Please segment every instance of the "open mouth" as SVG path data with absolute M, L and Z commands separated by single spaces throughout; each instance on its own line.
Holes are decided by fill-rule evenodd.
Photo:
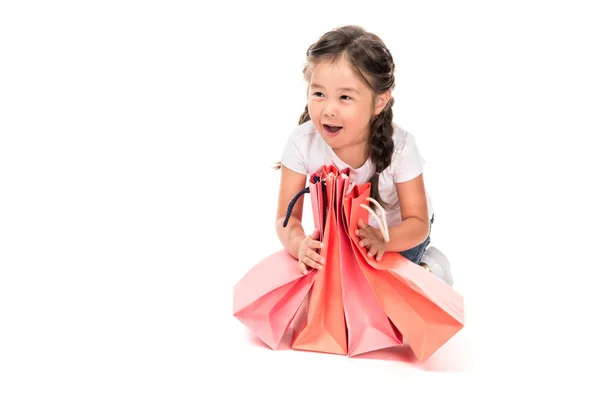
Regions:
M 337 136 L 342 128 L 341 126 L 326 125 L 324 124 L 323 126 L 325 130 L 325 131 L 330 137 Z

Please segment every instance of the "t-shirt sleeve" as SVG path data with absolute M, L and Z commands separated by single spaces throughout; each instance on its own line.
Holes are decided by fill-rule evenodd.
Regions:
M 295 139 L 297 138 L 294 133 L 290 134 L 286 143 L 284 146 L 281 157 L 281 163 L 286 167 L 296 172 L 306 175 L 308 174 L 308 168 L 306 162 L 302 156 Z
M 421 174 L 423 170 L 424 161 L 417 146 L 415 137 L 411 134 L 407 132 L 404 144 L 396 147 L 392 160 L 393 166 L 393 177 L 395 183 L 405 182 L 414 178 Z

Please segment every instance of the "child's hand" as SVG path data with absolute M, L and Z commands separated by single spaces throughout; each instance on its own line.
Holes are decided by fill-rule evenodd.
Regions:
M 310 235 L 305 237 L 300 244 L 298 255 L 298 262 L 301 272 L 305 275 L 309 272 L 307 267 L 318 269 L 322 269 L 325 259 L 312 249 L 320 249 L 324 247 L 324 244 L 316 239 L 319 237 L 319 232 L 316 228 L 315 231 Z
M 359 229 L 356 231 L 356 235 L 361 239 L 359 243 L 360 247 L 365 247 L 368 251 L 367 256 L 371 258 L 375 257 L 376 261 L 380 261 L 386 250 L 386 243 L 380 230 L 372 227 L 362 221 L 362 219 L 358 219 L 358 225 Z

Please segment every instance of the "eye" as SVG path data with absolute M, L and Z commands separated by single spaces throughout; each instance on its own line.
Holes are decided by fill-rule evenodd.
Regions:
M 348 100 L 349 100 L 353 99 L 348 96 L 344 95 L 340 97 L 343 98 L 341 99 L 346 98 Z
M 321 97 L 319 96 L 323 94 L 320 92 L 314 92 L 313 95 L 319 97 Z

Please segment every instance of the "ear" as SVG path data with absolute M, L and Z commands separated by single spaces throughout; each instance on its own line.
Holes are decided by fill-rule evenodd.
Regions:
M 377 96 L 375 103 L 375 106 L 374 115 L 379 115 L 386 106 L 388 103 L 391 97 L 391 90 L 389 90 Z

